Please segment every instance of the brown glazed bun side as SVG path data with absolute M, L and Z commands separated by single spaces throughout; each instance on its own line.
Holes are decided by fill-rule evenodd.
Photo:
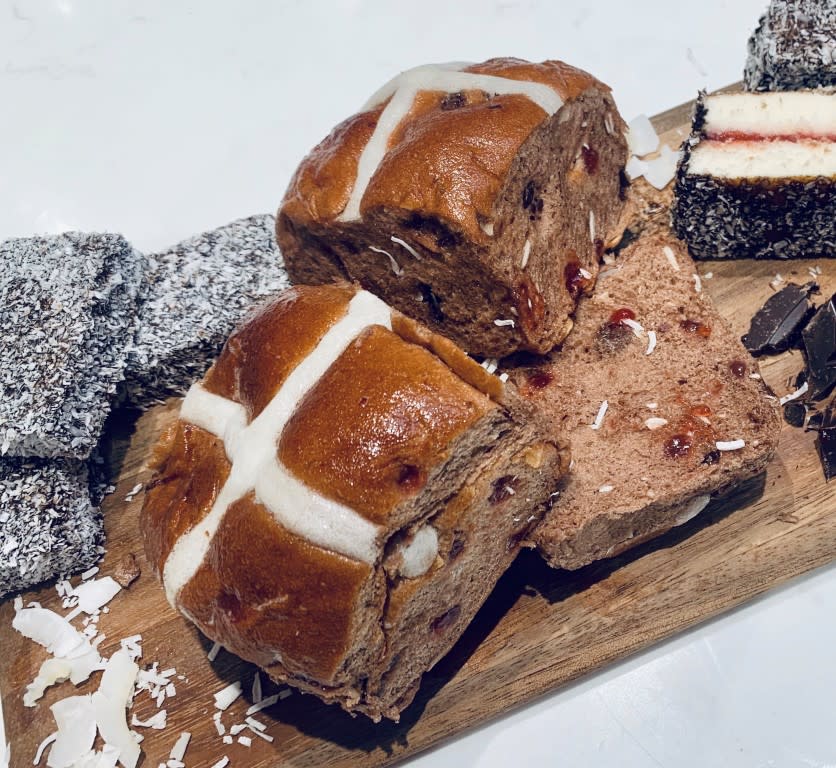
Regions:
M 390 136 L 387 149 L 362 196 L 358 219 L 340 219 L 355 184 L 359 160 L 389 100 L 345 120 L 303 160 L 288 188 L 277 217 L 277 238 L 293 282 L 318 284 L 346 278 L 355 280 L 405 313 L 457 342 L 469 353 L 498 357 L 520 350 L 544 353 L 566 337 L 578 296 L 592 289 L 603 247 L 613 237 L 623 203 L 620 176 L 627 158 L 624 126 L 607 87 L 588 74 L 556 60 L 535 64 L 505 57 L 466 67 L 462 72 L 544 84 L 559 95 L 565 104 L 551 115 L 525 94 L 491 95 L 480 89 L 447 92 L 435 90 L 418 91 L 411 109 Z
M 533 409 L 505 385 L 444 340 L 394 313 L 391 330 L 377 323 L 364 328 L 298 402 L 276 442 L 276 457 L 287 472 L 318 496 L 337 502 L 377 529 L 375 556 L 369 561 L 338 552 L 286 527 L 252 490 L 230 504 L 196 569 L 173 601 L 207 636 L 232 652 L 263 667 L 271 676 L 376 719 L 396 718 L 416 693 L 421 675 L 452 646 L 544 512 L 549 495 L 567 464 L 565 453 L 552 437 L 544 439 Z M 201 385 L 205 390 L 242 405 L 249 421 L 261 414 L 289 376 L 347 311 L 356 289 L 344 284 L 290 289 L 265 306 L 234 334 Z M 206 519 L 231 471 L 224 442 L 202 427 L 180 419 L 158 445 L 154 479 L 147 491 L 141 522 L 148 557 L 160 577 L 179 538 Z M 430 527 L 439 544 L 422 572 L 411 572 L 406 551 Z

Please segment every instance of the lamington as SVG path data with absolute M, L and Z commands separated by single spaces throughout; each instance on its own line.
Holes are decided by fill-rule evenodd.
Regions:
M 836 255 L 836 93 L 809 90 L 801 91 L 699 95 L 691 133 L 678 169 L 672 214 L 675 233 L 686 242 L 694 259 L 748 258 L 816 258 Z
M 832 0 L 772 0 L 748 43 L 748 56 L 744 72 L 744 85 L 750 91 L 793 90 L 821 86 L 836 87 L 836 2 Z
M 12 239 L 0 243 L 0 261 L 3 265 L 0 294 L 0 455 L 9 456 L 58 457 L 86 460 L 97 443 L 125 370 L 127 349 L 135 331 L 137 295 L 145 269 L 145 258 L 118 234 L 67 233 L 62 235 Z
M 101 511 L 91 503 L 88 485 L 88 474 L 86 464 L 77 460 L 5 459 L 0 462 L 0 598 L 11 592 L 31 587 L 48 579 L 78 572 L 93 565 L 103 553 L 104 532 Z
M 219 352 L 226 338 L 255 303 L 288 287 L 289 283 L 274 237 L 275 220 L 272 215 L 255 215 L 196 236 L 149 257 L 149 271 L 142 289 L 137 335 L 128 359 L 127 394 L 134 405 L 143 406 L 185 393 L 193 381 L 201 377 Z

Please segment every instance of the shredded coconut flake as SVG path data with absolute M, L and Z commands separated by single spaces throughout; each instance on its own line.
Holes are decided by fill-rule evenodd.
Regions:
M 673 150 L 668 145 L 662 145 L 659 156 L 650 160 L 646 161 L 646 167 L 644 173 L 645 179 L 656 189 L 661 190 L 668 186 L 675 176 L 677 164 L 679 159 L 679 153 Z
M 248 715 L 245 719 L 247 726 L 249 726 L 251 730 L 254 729 L 257 731 L 262 731 L 266 730 L 266 725 L 262 722 L 253 717 Z
M 180 761 L 182 761 L 189 743 L 191 736 L 191 732 L 182 732 L 175 743 L 170 752 L 170 759 Z
M 509 378 L 509 374 L 507 373 L 501 373 L 498 378 L 501 382 L 505 383 L 507 382 Z
M 603 485 L 598 488 L 598 493 L 605 494 L 612 492 L 614 490 L 614 486 L 610 485 Z
M 779 404 L 782 406 L 787 403 L 797 399 L 801 397 L 808 391 L 809 387 L 808 383 L 804 382 L 798 389 L 791 393 L 784 396 L 779 399 Z
M 527 265 L 529 259 L 531 248 L 531 244 L 529 239 L 526 239 L 523 249 L 523 253 L 520 265 L 520 269 L 525 269 Z
M 645 330 L 641 324 L 635 320 L 630 318 L 621 319 L 621 323 L 629 327 L 633 332 L 636 337 L 641 338 Z
M 608 401 L 604 400 L 601 404 L 596 415 L 594 422 L 590 426 L 590 428 L 596 430 L 600 429 L 609 406 Z
M 625 166 L 625 172 L 632 181 L 643 176 L 648 169 L 648 164 L 644 161 L 635 156 L 631 156 Z
M 144 721 L 139 719 L 136 715 L 132 715 L 131 722 L 131 726 L 150 728 L 160 730 L 164 729 L 166 727 L 167 719 L 167 711 L 164 709 L 158 711 L 150 718 Z
M 589 226 L 590 242 L 594 243 L 595 239 L 595 217 L 594 213 L 591 209 L 589 212 Z
M 33 765 L 38 765 L 40 762 L 45 749 L 56 740 L 58 733 L 54 732 L 49 735 L 39 744 L 33 761 Z M 7 746 L 7 756 L 10 751 Z
M 741 449 L 745 447 L 745 441 L 741 439 L 730 441 L 717 441 L 715 445 L 718 451 L 732 451 Z
M 494 324 L 501 327 L 506 326 L 515 327 L 515 321 L 512 319 L 498 319 L 500 318 L 494 320 Z
M 657 343 L 657 336 L 654 330 L 647 331 L 648 339 L 648 345 L 645 354 L 649 355 L 655 350 Z
M 242 694 L 242 687 L 240 681 L 236 681 L 218 692 L 214 694 L 215 703 L 215 707 L 220 710 L 225 710 Z
M 260 674 L 257 670 L 254 675 L 252 687 L 252 692 L 251 692 L 254 703 L 260 703 L 263 699 L 262 685 L 261 682 Z
M 393 256 L 387 251 L 381 248 L 373 246 L 369 246 L 369 249 L 374 252 L 383 254 L 387 256 L 390 262 L 391 267 L 393 272 L 396 276 L 400 276 L 403 274 L 403 270 Z
M 579 268 L 579 273 L 584 279 L 589 280 L 592 278 L 592 274 L 587 270 L 583 268 Z
M 758 373 L 753 373 L 749 375 L 749 378 L 758 380 L 761 379 L 761 375 Z
M 408 251 L 416 260 L 421 261 L 421 257 L 417 250 L 402 239 L 395 236 L 391 236 L 390 239 L 392 242 L 400 245 Z
M 700 276 L 697 272 L 692 275 L 695 285 L 695 291 L 699 294 L 702 290 L 702 284 Z
M 655 430 L 664 426 L 668 424 L 668 420 L 663 418 L 655 417 L 650 417 L 645 422 L 645 426 L 651 430 Z
M 663 251 L 669 263 L 674 270 L 675 271 L 680 271 L 680 267 L 673 250 L 671 247 L 667 245 L 663 247 Z
M 227 756 L 223 756 L 222 758 L 211 766 L 211 768 L 225 768 L 229 763 L 229 759 Z
M 210 650 L 207 655 L 207 658 L 210 662 L 215 660 L 218 654 L 222 647 L 220 643 L 214 642 Z
M 645 404 L 646 408 L 651 409 L 649 410 L 654 410 L 658 408 L 658 403 L 654 402 L 649 402 Z
M 642 156 L 652 153 L 659 147 L 660 140 L 649 118 L 645 114 L 640 114 L 629 123 L 626 137 L 629 149 L 633 155 Z
M 281 699 L 278 693 L 265 698 L 260 701 L 253 704 L 247 709 L 246 714 L 248 716 L 255 714 L 260 711 L 271 706 Z

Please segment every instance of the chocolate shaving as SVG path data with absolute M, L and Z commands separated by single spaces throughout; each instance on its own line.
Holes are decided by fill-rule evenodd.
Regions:
M 832 401 L 823 415 L 822 422 L 818 432 L 817 445 L 826 482 L 836 476 L 836 401 Z
M 793 427 L 800 428 L 804 426 L 806 418 L 807 409 L 804 403 L 797 401 L 792 401 L 783 406 L 783 412 L 784 420 Z
M 808 398 L 819 401 L 830 392 L 836 383 L 836 294 L 819 308 L 802 333 L 807 362 L 806 376 L 809 387 Z
M 797 341 L 800 330 L 813 313 L 813 307 L 809 299 L 810 294 L 818 290 L 817 284 L 811 282 L 801 286 L 791 283 L 777 293 L 770 297 L 752 319 L 748 333 L 742 337 L 742 342 L 752 355 L 772 354 L 784 351 Z

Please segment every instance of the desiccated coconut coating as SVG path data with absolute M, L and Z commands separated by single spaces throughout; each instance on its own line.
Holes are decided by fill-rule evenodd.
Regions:
M 747 90 L 790 90 L 823 86 L 836 86 L 836 2 L 832 0 L 772 0 L 767 11 L 762 17 L 748 44 L 748 57 L 744 72 L 744 85 Z
M 98 560 L 103 551 L 103 529 L 101 511 L 92 505 L 89 498 L 87 468 L 83 462 L 72 460 L 4 459 L 0 464 L 0 599 L 7 593 L 27 588 L 54 577 L 67 575 L 88 568 Z
M 255 303 L 289 286 L 282 257 L 275 244 L 275 221 L 273 216 L 265 214 L 242 219 L 185 241 L 166 251 L 150 256 L 150 267 L 147 280 L 143 287 L 137 336 L 128 360 L 128 395 L 136 405 L 145 405 L 172 395 L 182 394 L 193 381 L 201 377 L 220 350 L 227 337 Z
M 0 292 L 0 455 L 18 456 L 86 458 L 99 439 L 117 385 L 124 377 L 126 347 L 134 332 L 136 298 L 145 267 L 144 257 L 119 235 L 107 234 L 68 233 L 56 236 L 10 239 L 0 244 L 0 260 L 3 264 Z

